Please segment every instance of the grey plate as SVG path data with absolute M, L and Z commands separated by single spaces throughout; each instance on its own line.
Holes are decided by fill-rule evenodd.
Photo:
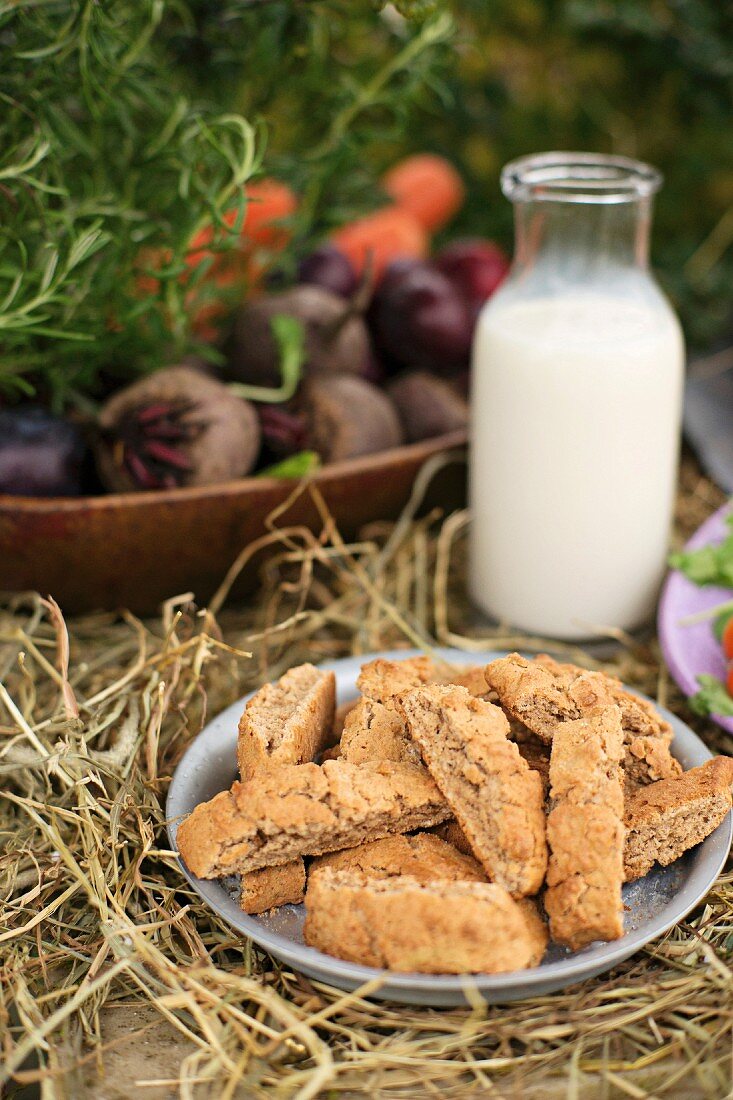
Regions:
M 465 1004 L 477 995 L 490 1003 L 501 1003 L 551 992 L 606 971 L 679 922 L 705 895 L 723 868 L 733 833 L 731 814 L 707 840 L 668 868 L 656 868 L 643 879 L 624 887 L 625 935 L 612 943 L 598 943 L 573 953 L 552 944 L 537 968 L 499 975 L 441 976 L 389 972 L 342 961 L 304 945 L 302 935 L 304 906 L 286 906 L 259 917 L 242 913 L 235 896 L 221 881 L 196 879 L 179 860 L 183 873 L 207 904 L 232 926 L 284 963 L 332 986 L 351 991 L 377 978 L 380 987 L 369 989 L 369 996 L 401 1002 L 439 1006 Z M 244 699 L 221 712 L 192 743 L 176 769 L 169 791 L 166 809 L 171 847 L 176 850 L 177 823 L 200 802 L 229 787 L 236 776 L 235 754 L 238 722 Z M 669 711 L 659 708 L 674 728 L 673 752 L 685 769 L 704 763 L 712 755 L 694 732 Z M 356 680 L 361 664 L 377 656 L 402 659 L 418 651 L 401 651 L 345 659 L 323 665 L 335 671 L 339 704 L 357 696 Z M 504 654 L 489 652 L 469 656 L 460 650 L 439 650 L 437 655 L 457 664 L 488 662 Z

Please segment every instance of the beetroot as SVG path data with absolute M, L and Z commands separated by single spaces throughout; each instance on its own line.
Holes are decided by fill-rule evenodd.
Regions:
M 86 445 L 82 435 L 75 425 L 39 406 L 27 405 L 0 410 L 0 493 L 34 496 L 78 496 L 82 490 Z
M 123 389 L 106 402 L 100 414 L 97 462 L 101 480 L 111 491 L 146 490 L 216 483 L 243 476 L 255 466 L 260 447 L 260 426 L 253 406 L 230 392 L 225 385 L 188 366 L 176 366 L 163 369 Z
M 484 302 L 494 293 L 505 277 L 509 269 L 509 262 L 503 250 L 492 241 L 479 239 L 464 239 L 452 242 L 443 249 L 434 260 L 435 267 L 445 275 L 467 303 L 475 321 Z
M 350 299 L 357 290 L 358 281 L 356 273 L 349 259 L 333 245 L 324 244 L 312 252 L 301 261 L 298 268 L 298 283 L 319 286 L 345 299 Z
M 403 440 L 403 434 L 395 407 L 384 392 L 362 379 L 346 375 L 310 379 L 304 386 L 301 398 L 301 407 L 307 427 L 307 446 L 318 453 L 325 463 L 369 454 L 398 446 Z
M 418 261 L 399 261 L 391 264 L 375 292 L 369 315 L 378 352 L 393 365 L 452 374 L 466 364 L 469 357 L 473 325 L 467 305 L 448 279 L 429 264 Z
M 237 313 L 229 349 L 229 373 L 234 380 L 247 384 L 272 388 L 280 384 L 280 354 L 271 326 L 272 319 L 279 314 L 291 315 L 302 324 L 305 334 L 305 350 L 304 373 L 309 376 L 335 374 L 361 374 L 369 363 L 370 349 L 369 335 L 362 317 L 343 299 L 319 286 L 301 285 L 279 293 L 274 293 L 247 301 Z
M 258 405 L 257 410 L 260 422 L 264 447 L 269 454 L 276 458 L 287 457 L 308 448 L 308 431 L 304 415 L 298 408 L 296 400 L 287 403 Z
M 451 384 L 425 372 L 411 372 L 394 380 L 387 389 L 396 407 L 403 426 L 406 438 L 411 443 L 467 427 L 469 415 L 468 404 Z

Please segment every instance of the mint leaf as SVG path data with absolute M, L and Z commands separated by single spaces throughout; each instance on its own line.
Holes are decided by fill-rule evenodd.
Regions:
M 696 713 L 707 716 L 712 715 L 723 717 L 733 717 L 733 699 L 728 693 L 723 683 L 711 675 L 703 674 L 697 677 L 700 690 L 689 701 L 692 708 Z

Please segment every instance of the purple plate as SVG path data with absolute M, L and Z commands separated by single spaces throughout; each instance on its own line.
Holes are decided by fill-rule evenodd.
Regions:
M 713 633 L 713 619 L 685 626 L 684 620 L 733 598 L 732 589 L 710 586 L 698 587 L 681 573 L 675 570 L 670 572 L 662 589 L 658 614 L 658 631 L 661 648 L 671 675 L 687 696 L 695 695 L 699 687 L 697 677 L 704 672 L 725 681 L 727 663 L 720 644 Z M 721 542 L 729 530 L 724 521 L 732 505 L 726 504 L 701 525 L 686 545 L 686 550 L 694 550 L 706 545 Z M 714 717 L 715 722 L 733 734 L 733 717 Z

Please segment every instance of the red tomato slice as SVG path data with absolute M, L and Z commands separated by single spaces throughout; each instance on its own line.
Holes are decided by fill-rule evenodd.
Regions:
M 726 624 L 721 637 L 721 642 L 724 653 L 728 660 L 733 660 L 733 617 L 731 617 Z

